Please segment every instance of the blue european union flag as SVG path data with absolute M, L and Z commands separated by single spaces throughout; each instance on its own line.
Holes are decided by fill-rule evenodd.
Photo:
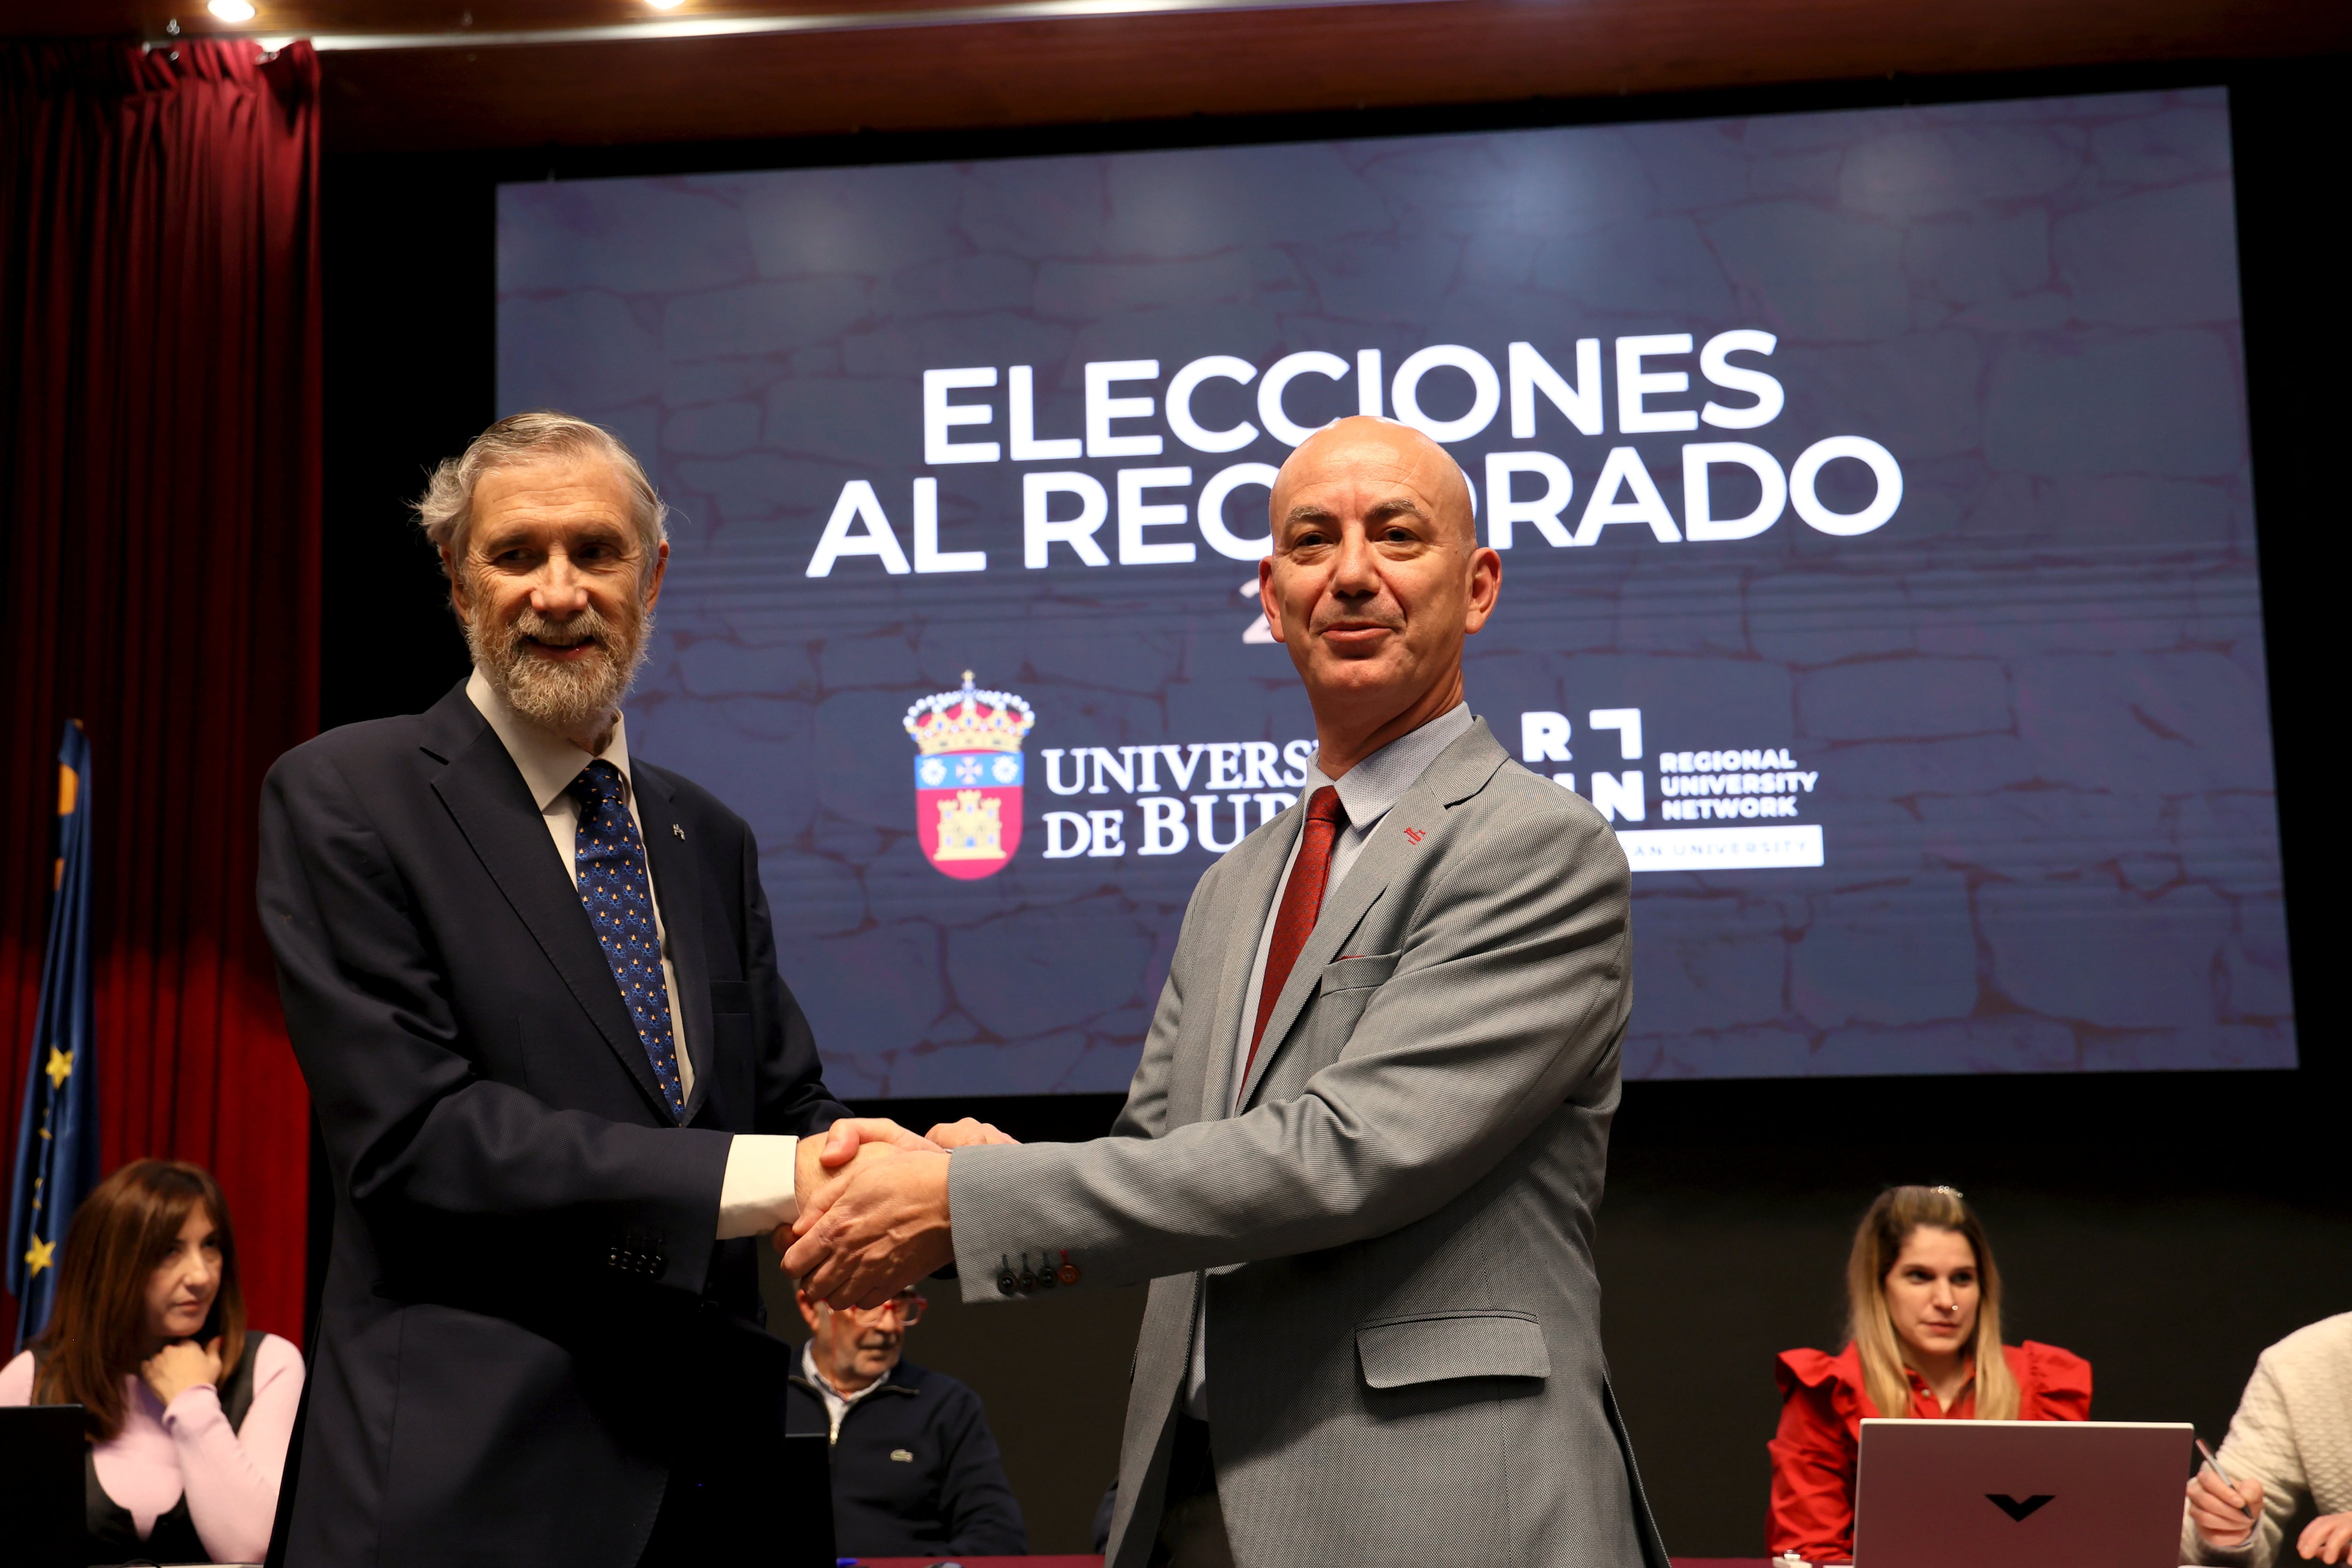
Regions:
M 98 1181 L 99 1160 L 93 1038 L 89 914 L 91 869 L 89 743 L 80 722 L 68 720 L 58 757 L 58 849 L 36 1031 L 20 1119 L 6 1256 L 5 1285 L 18 1301 L 17 1349 L 47 1325 L 59 1271 L 57 1252 L 77 1205 Z

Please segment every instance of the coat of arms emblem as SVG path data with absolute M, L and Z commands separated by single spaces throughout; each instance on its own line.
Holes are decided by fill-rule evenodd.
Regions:
M 965 880 L 987 877 L 1009 864 L 1021 838 L 1024 762 L 1020 748 L 1035 718 L 1026 700 L 1010 693 L 975 689 L 973 672 L 966 670 L 961 689 L 923 698 L 909 708 L 902 722 L 919 750 L 915 771 L 918 834 L 926 857 L 941 873 Z

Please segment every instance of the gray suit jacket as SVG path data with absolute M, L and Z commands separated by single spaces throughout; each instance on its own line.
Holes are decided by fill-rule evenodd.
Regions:
M 1594 1568 L 1665 1567 L 1604 1372 L 1591 1239 L 1630 1001 L 1629 872 L 1610 829 L 1583 800 L 1512 763 L 1482 721 L 1445 750 L 1382 820 L 1321 915 L 1275 1006 L 1247 1083 L 1230 1082 L 1254 952 L 1303 812 L 1295 805 L 1212 868 L 1196 889 L 1129 1097 L 1111 1137 L 1086 1143 L 965 1148 L 950 1165 L 956 1255 L 968 1300 L 994 1299 L 1001 1256 L 1067 1250 L 1087 1285 L 1152 1282 L 1132 1377 L 1109 1563 L 1141 1568 L 1155 1534 L 1194 1316 L 1206 1289 L 1212 1444 L 1226 1526 L 1240 1564 L 1483 1563 Z

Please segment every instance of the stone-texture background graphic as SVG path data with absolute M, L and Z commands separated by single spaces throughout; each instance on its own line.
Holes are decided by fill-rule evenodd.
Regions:
M 1569 715 L 1572 770 L 1642 771 L 1649 829 L 1704 825 L 1662 819 L 1661 752 L 1779 748 L 1818 780 L 1794 820 L 1822 826 L 1825 865 L 1637 878 L 1635 1010 L 1624 1065 L 1637 1078 L 2289 1066 L 2294 1059 L 2247 445 L 2226 99 L 2216 89 L 1717 121 L 1022 160 L 509 185 L 500 199 L 499 395 L 505 409 L 554 405 L 608 423 L 645 458 L 677 515 L 655 654 L 629 710 L 633 750 L 698 778 L 754 824 L 784 973 L 813 1017 L 835 1089 L 856 1098 L 1124 1089 L 1205 850 L 1142 856 L 1141 788 L 1057 796 L 1042 751 L 1302 740 L 1313 727 L 1283 648 L 1243 640 L 1253 567 L 1201 547 L 1192 564 L 1023 566 L 1023 474 L 1063 470 L 1190 465 L 1183 501 L 1228 464 L 1282 460 L 1272 437 L 1224 456 L 1187 450 L 1159 415 L 1118 426 L 1166 438 L 1160 457 L 925 466 L 922 372 L 998 366 L 995 388 L 954 395 L 993 414 L 956 439 L 1006 439 L 1006 367 L 1034 366 L 1038 436 L 1078 434 L 1087 363 L 1158 359 L 1160 377 L 1115 390 L 1159 399 L 1176 368 L 1201 356 L 1381 352 L 1385 374 L 1426 345 L 1465 344 L 1500 369 L 1517 341 L 1573 377 L 1578 338 L 1601 340 L 1609 429 L 1586 437 L 1542 400 L 1535 438 L 1513 439 L 1508 409 L 1453 449 L 1482 488 L 1488 452 L 1543 450 L 1569 465 L 1574 524 L 1612 447 L 1635 447 L 1678 519 L 1684 441 L 1751 440 L 1787 466 L 1824 437 L 1866 436 L 1902 465 L 1902 507 L 1873 533 L 1832 538 L 1789 516 L 1745 542 L 1667 543 L 1622 524 L 1566 549 L 1518 524 L 1497 619 L 1472 644 L 1470 701 L 1516 752 L 1523 711 Z M 905 710 L 970 671 L 1034 706 L 1022 847 L 1003 873 L 958 882 L 926 865 L 916 837 Z M 1621 435 L 1612 342 L 1622 335 L 1767 331 L 1787 406 L 1762 429 Z M 940 550 L 987 552 L 982 573 L 892 575 L 870 554 L 804 574 L 843 487 L 864 479 L 909 550 L 914 480 L 937 480 Z M 1044 812 L 1123 811 L 1122 853 L 1049 858 Z M 1356 408 L 1353 381 L 1297 380 L 1286 406 L 1308 425 Z M 1193 404 L 1211 428 L 1256 417 L 1254 388 L 1211 381 Z M 1866 469 L 1844 461 L 1822 472 L 1822 501 L 1853 511 L 1872 494 Z M 1461 415 L 1470 382 L 1449 370 L 1423 384 L 1432 416 Z M 1642 710 L 1639 761 L 1590 710 Z M 1695 409 L 1710 395 L 1694 353 L 1650 364 L 1691 372 L 1693 391 L 1651 405 Z M 1717 514 L 1748 510 L 1757 481 L 1717 469 Z M 1262 531 L 1264 490 L 1239 490 L 1227 512 L 1236 533 Z

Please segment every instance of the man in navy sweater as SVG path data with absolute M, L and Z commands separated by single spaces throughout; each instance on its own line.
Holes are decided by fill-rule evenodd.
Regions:
M 787 1392 L 787 1430 L 794 1434 L 830 1433 L 837 1550 L 858 1556 L 1020 1555 L 1028 1552 L 1024 1523 L 977 1395 L 961 1381 L 902 1360 L 905 1334 L 922 1317 L 925 1300 L 908 1289 L 874 1310 L 834 1310 L 803 1293 L 797 1305 L 813 1331 Z

